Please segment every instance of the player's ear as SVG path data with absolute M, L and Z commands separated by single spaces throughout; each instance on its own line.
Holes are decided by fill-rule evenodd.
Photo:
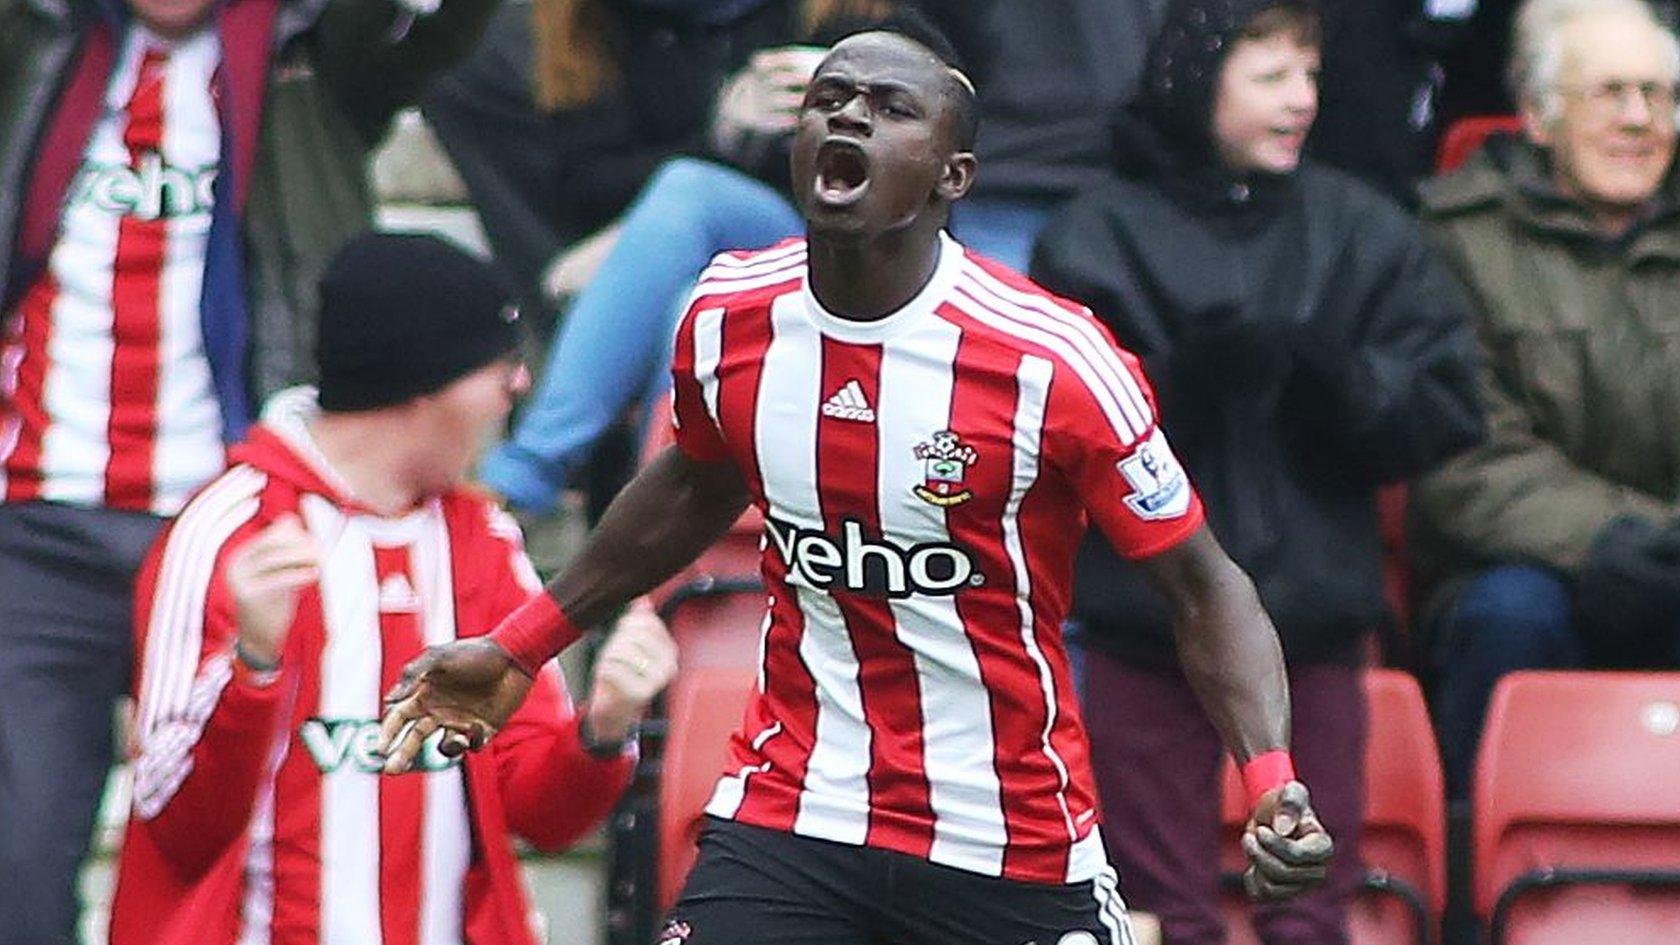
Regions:
M 946 160 L 944 170 L 935 189 L 936 193 L 947 203 L 959 200 L 967 194 L 973 185 L 977 171 L 977 160 L 972 152 L 960 151 L 949 156 Z

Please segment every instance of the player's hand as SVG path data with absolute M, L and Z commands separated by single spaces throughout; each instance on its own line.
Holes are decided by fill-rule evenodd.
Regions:
M 252 657 L 268 662 L 277 662 L 284 648 L 302 590 L 319 578 L 319 549 L 296 514 L 287 514 L 275 520 L 229 556 L 225 577 L 235 605 L 240 649 Z
M 593 686 L 587 701 L 590 732 L 603 741 L 620 741 L 643 717 L 652 701 L 673 679 L 677 670 L 677 645 L 647 598 L 639 598 L 626 612 L 607 639 L 596 661 Z
M 382 722 L 378 749 L 386 758 L 384 769 L 389 775 L 406 771 L 418 756 L 426 739 L 441 728 L 447 732 L 438 748 L 448 758 L 481 748 L 506 722 L 528 694 L 532 683 L 504 649 L 490 639 L 477 637 L 430 648 L 406 666 L 401 679 L 385 696 L 386 709 Z
M 1319 822 L 1311 806 L 1307 787 L 1298 781 L 1291 782 L 1262 796 L 1244 830 L 1241 844 L 1250 864 L 1243 876 L 1244 889 L 1255 901 L 1274 901 L 1290 898 L 1324 883 L 1333 849 L 1332 839 Z

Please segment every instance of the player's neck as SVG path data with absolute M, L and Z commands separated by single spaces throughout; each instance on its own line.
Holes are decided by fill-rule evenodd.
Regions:
M 324 413 L 310 423 L 310 433 L 322 455 L 350 490 L 354 499 L 380 515 L 399 516 L 411 511 L 429 492 L 417 470 L 420 466 L 409 437 L 392 433 L 402 428 L 380 410 L 354 414 Z
M 939 226 L 915 226 L 867 240 L 831 239 L 812 232 L 808 239 L 808 261 L 811 291 L 823 308 L 836 316 L 857 321 L 876 321 L 898 311 L 926 286 L 939 264 L 941 245 Z

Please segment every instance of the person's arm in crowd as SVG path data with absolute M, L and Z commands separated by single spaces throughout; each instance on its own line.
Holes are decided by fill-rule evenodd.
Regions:
M 597 656 L 589 698 L 581 710 L 574 707 L 556 663 L 547 664 L 533 679 L 530 694 L 491 745 L 484 763 L 493 764 L 509 829 L 542 850 L 565 849 L 609 815 L 631 778 L 636 761 L 635 734 L 651 703 L 676 673 L 676 648 L 657 615 L 643 602 L 620 618 Z M 506 555 L 509 566 L 498 571 L 492 614 L 499 620 L 542 588 L 526 557 L 516 524 L 499 511 L 492 514 L 492 540 L 500 544 L 486 553 Z M 567 802 L 554 803 L 562 793 Z
M 780 169 L 785 176 L 787 154 L 786 144 L 794 128 L 806 86 L 826 51 L 821 47 L 789 45 L 757 50 L 743 68 L 725 80 L 718 93 L 705 140 L 709 153 L 750 174 L 769 175 Z
M 1490 560 L 1530 560 L 1571 572 L 1585 560 L 1594 541 L 1610 522 L 1626 516 L 1664 525 L 1674 518 L 1676 509 L 1656 497 L 1612 481 L 1577 464 L 1554 443 L 1540 435 L 1520 393 L 1520 381 L 1486 337 L 1479 337 L 1479 391 L 1487 422 L 1487 437 L 1481 444 L 1452 459 L 1414 484 L 1410 500 L 1415 513 L 1426 518 L 1433 530 Z M 1472 309 L 1479 336 L 1487 321 Z M 1473 284 L 1460 273 L 1461 283 L 1472 288 Z
M 392 116 L 400 109 L 415 103 L 432 76 L 466 56 L 475 47 L 499 0 L 331 0 L 311 32 L 315 66 L 370 146 L 383 137 Z
M 137 709 L 132 751 L 134 822 L 185 877 L 208 868 L 248 829 L 259 785 L 272 761 L 296 678 L 284 654 L 286 637 L 301 588 L 316 579 L 313 546 L 296 518 L 286 517 L 259 530 L 254 523 L 233 521 L 240 513 L 202 497 L 185 511 L 153 551 L 138 580 L 135 614 L 137 629 Z M 274 665 L 271 671 L 256 670 L 248 660 Z
M 1378 482 L 1405 480 L 1479 441 L 1484 432 L 1476 384 L 1474 340 L 1463 292 L 1410 217 L 1374 197 L 1361 216 L 1354 237 L 1347 241 L 1317 289 L 1319 301 L 1292 342 L 1294 376 L 1283 407 L 1312 433 L 1310 446 L 1331 451 L 1341 467 Z
M 635 755 L 627 751 L 600 758 L 586 750 L 580 728 L 583 716 L 568 703 L 556 664 L 550 664 L 535 678 L 529 695 L 489 747 L 487 760 L 494 765 L 508 828 L 540 850 L 561 851 L 602 821 L 617 803 L 633 772 Z

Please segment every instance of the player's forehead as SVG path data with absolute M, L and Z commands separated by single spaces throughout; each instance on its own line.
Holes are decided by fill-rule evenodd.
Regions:
M 816 69 L 814 81 L 832 81 L 863 85 L 898 85 L 914 91 L 932 93 L 939 89 L 946 67 L 932 52 L 914 41 L 894 33 L 872 32 L 851 36 L 837 43 Z

